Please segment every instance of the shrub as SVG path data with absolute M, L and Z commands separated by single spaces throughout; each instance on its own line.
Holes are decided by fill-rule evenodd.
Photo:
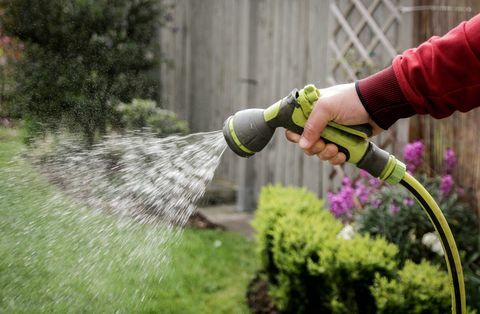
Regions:
M 258 210 L 256 211 L 255 218 L 252 223 L 253 227 L 256 229 L 257 251 L 260 257 L 262 267 L 269 273 L 275 273 L 274 266 L 271 255 L 272 251 L 272 246 L 273 228 L 279 218 L 292 211 L 302 215 L 310 215 L 320 212 L 324 205 L 323 201 L 318 199 L 313 193 L 309 192 L 305 189 L 291 188 L 286 188 L 278 186 L 267 186 L 262 189 L 258 203 Z M 333 225 L 341 229 L 341 225 L 336 222 Z M 278 192 L 281 191 L 281 198 Z
M 447 274 L 441 271 L 438 266 L 432 265 L 425 261 L 415 265 L 412 261 L 407 261 L 403 269 L 399 271 L 397 279 L 389 279 L 379 274 L 376 274 L 374 284 L 371 290 L 376 302 L 378 313 L 398 314 L 409 313 L 415 314 L 426 313 L 438 314 L 443 313 L 449 313 L 451 310 L 451 300 Z M 428 281 L 428 285 L 424 284 Z
M 151 100 L 134 99 L 131 103 L 127 104 L 121 103 L 116 109 L 120 116 L 120 123 L 122 127 L 131 130 L 138 130 L 144 128 L 149 128 L 154 133 L 160 136 L 163 136 L 176 133 L 184 134 L 188 132 L 187 122 L 179 119 L 174 112 L 158 108 L 155 102 Z
M 0 0 L 0 7 L 4 8 L 2 23 L 8 35 L 18 37 L 25 45 L 24 54 L 16 69 L 17 76 L 16 103 L 21 106 L 23 115 L 48 130 L 66 126 L 71 130 L 83 133 L 88 142 L 92 143 L 97 133 L 104 133 L 112 118 L 112 105 L 118 101 L 129 101 L 135 97 L 156 97 L 157 79 L 151 73 L 158 63 L 156 34 L 161 18 L 162 8 L 157 0 L 132 1 L 128 0 L 78 0 L 66 1 Z
M 395 259 L 397 248 L 383 240 L 358 235 L 349 241 L 338 236 L 344 226 L 327 211 L 323 209 L 323 202 L 310 193 L 303 189 L 275 187 L 270 186 L 263 189 L 260 198 L 258 209 L 253 224 L 257 231 L 257 246 L 262 262 L 262 266 L 270 285 L 270 293 L 277 307 L 282 311 L 293 312 L 369 313 L 375 313 L 375 302 L 369 288 L 374 282 L 375 274 L 382 274 L 388 278 L 392 277 L 397 266 Z

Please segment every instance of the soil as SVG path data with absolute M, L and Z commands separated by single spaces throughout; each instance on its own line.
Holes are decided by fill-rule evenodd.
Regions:
M 258 273 L 253 280 L 249 284 L 247 291 L 247 303 L 251 312 L 255 314 L 279 314 L 281 313 L 272 302 L 268 292 L 268 282 L 262 278 Z
M 198 229 L 211 229 L 223 230 L 227 229 L 223 226 L 212 222 L 202 214 L 200 212 L 196 212 L 190 216 L 186 226 L 187 227 Z

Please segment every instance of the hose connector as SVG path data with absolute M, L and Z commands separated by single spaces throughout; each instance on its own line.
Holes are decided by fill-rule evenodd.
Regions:
M 387 165 L 380 175 L 379 179 L 391 184 L 398 184 L 404 178 L 406 171 L 406 165 L 397 159 L 392 155 L 390 155 L 389 158 Z
M 388 182 L 386 183 L 396 184 L 400 182 L 404 176 L 406 171 L 406 166 L 392 155 L 386 151 L 380 148 L 372 142 L 369 142 L 369 146 L 367 150 L 362 159 L 358 162 L 357 166 L 361 169 L 365 170 L 373 176 L 378 178 L 383 181 Z

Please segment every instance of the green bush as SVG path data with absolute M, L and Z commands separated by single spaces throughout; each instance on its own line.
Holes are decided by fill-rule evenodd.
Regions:
M 179 119 L 174 112 L 158 108 L 155 102 L 151 100 L 134 99 L 131 103 L 127 104 L 121 103 L 116 109 L 120 116 L 120 121 L 121 127 L 131 130 L 139 130 L 143 128 L 149 128 L 154 133 L 160 136 L 163 136 L 176 133 L 183 134 L 188 132 L 187 122 Z
M 279 217 L 283 216 L 292 211 L 302 215 L 310 215 L 320 212 L 324 205 L 323 201 L 318 199 L 313 193 L 309 192 L 305 189 L 291 188 L 285 188 L 278 186 L 267 186 L 262 189 L 258 202 L 258 210 L 256 211 L 255 218 L 252 223 L 253 227 L 256 229 L 257 251 L 261 259 L 262 267 L 270 273 L 275 273 L 274 266 L 272 259 L 272 246 L 273 228 Z M 332 225 L 341 230 L 341 225 L 336 222 Z M 282 193 L 282 197 L 278 196 L 280 190 Z
M 270 186 L 262 190 L 257 213 L 253 224 L 257 231 L 257 242 L 263 268 L 270 284 L 270 292 L 275 304 L 284 312 L 321 312 L 346 313 L 351 312 L 374 313 L 374 301 L 369 290 L 377 272 L 391 277 L 396 267 L 395 256 L 397 251 L 396 247 L 381 239 L 372 239 L 362 236 L 356 236 L 349 241 L 337 236 L 344 226 L 323 208 L 323 201 L 317 199 L 314 194 L 302 189 L 275 187 Z
M 420 264 L 415 264 L 411 261 L 407 261 L 403 269 L 399 271 L 397 279 L 389 279 L 378 274 L 375 277 L 375 281 L 371 291 L 375 298 L 377 307 L 378 313 L 398 314 L 405 313 L 417 314 L 424 313 L 449 313 L 451 310 L 451 303 L 450 290 L 447 284 L 449 280 L 447 274 L 441 271 L 437 265 L 432 265 L 423 260 Z M 428 281 L 428 285 L 424 284 Z
M 410 306 L 429 293 L 438 293 L 432 300 L 422 300 L 421 308 L 427 310 L 421 313 L 444 313 L 445 305 L 450 306 L 450 292 L 446 273 L 425 262 L 417 266 L 408 260 L 404 270 L 398 271 L 397 253 L 399 248 L 381 238 L 372 238 L 368 235 L 355 234 L 351 237 L 342 236 L 344 225 L 329 212 L 323 208 L 324 203 L 313 194 L 304 189 L 275 186 L 263 187 L 253 225 L 256 230 L 257 250 L 261 260 L 262 273 L 268 281 L 270 295 L 275 305 L 282 311 L 290 313 L 377 313 L 377 309 L 383 313 L 387 313 L 394 299 L 397 307 L 408 310 L 399 313 L 409 313 Z M 418 290 L 418 294 L 411 296 L 415 291 L 403 291 L 408 288 Z M 406 278 L 415 274 L 414 278 Z
M 157 30 L 162 20 L 163 9 L 158 0 L 133 1 L 129 0 L 83 0 L 61 1 L 37 0 L 0 0 L 0 7 L 4 9 L 2 20 L 2 25 L 8 35 L 19 38 L 25 45 L 24 55 L 16 66 L 16 104 L 21 107 L 23 115 L 49 131 L 65 126 L 72 131 L 81 132 L 89 143 L 93 142 L 96 135 L 105 133 L 110 122 L 114 118 L 112 105 L 120 101 L 129 101 L 135 97 L 156 98 L 158 82 L 153 72 L 158 64 Z

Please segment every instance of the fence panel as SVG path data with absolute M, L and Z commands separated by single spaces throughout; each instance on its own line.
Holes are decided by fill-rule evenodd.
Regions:
M 474 197 L 471 201 L 472 204 L 480 214 L 478 207 L 480 199 L 480 155 L 480 138 L 478 134 L 478 127 L 480 119 L 480 110 L 476 109 L 466 114 L 456 113 L 447 119 L 438 120 L 425 116 L 412 117 L 411 128 L 411 139 L 422 139 L 426 147 L 426 162 L 433 172 L 441 173 L 443 169 L 442 159 L 444 150 L 449 147 L 454 148 L 458 156 L 458 165 L 455 175 L 456 180 L 462 184 Z M 416 31 L 414 35 L 414 44 L 419 44 L 434 35 L 442 35 L 455 26 L 480 12 L 480 1 L 474 0 L 428 0 L 417 1 L 414 9 L 415 17 L 414 26 Z
M 174 5 L 171 14 L 174 21 L 159 33 L 163 56 L 172 61 L 161 66 L 163 105 L 175 111 L 190 123 L 193 132 L 220 129 L 225 118 L 238 110 L 250 107 L 265 107 L 288 94 L 295 87 L 301 87 L 308 83 L 323 87 L 328 85 L 351 81 L 365 76 L 388 65 L 395 53 L 409 46 L 409 37 L 398 29 L 411 26 L 410 20 L 399 12 L 399 5 L 411 1 L 389 0 L 334 0 L 330 1 L 310 0 L 163 0 Z M 216 177 L 238 183 L 240 209 L 252 210 L 260 187 L 268 183 L 279 183 L 306 187 L 323 197 L 337 183 L 344 170 L 305 156 L 285 140 L 283 132 L 279 130 L 264 152 L 247 160 L 240 159 L 227 151 Z M 405 142 L 407 126 L 405 121 L 377 140 L 395 151 L 398 138 Z M 346 171 L 352 171 L 352 167 L 346 166 Z

